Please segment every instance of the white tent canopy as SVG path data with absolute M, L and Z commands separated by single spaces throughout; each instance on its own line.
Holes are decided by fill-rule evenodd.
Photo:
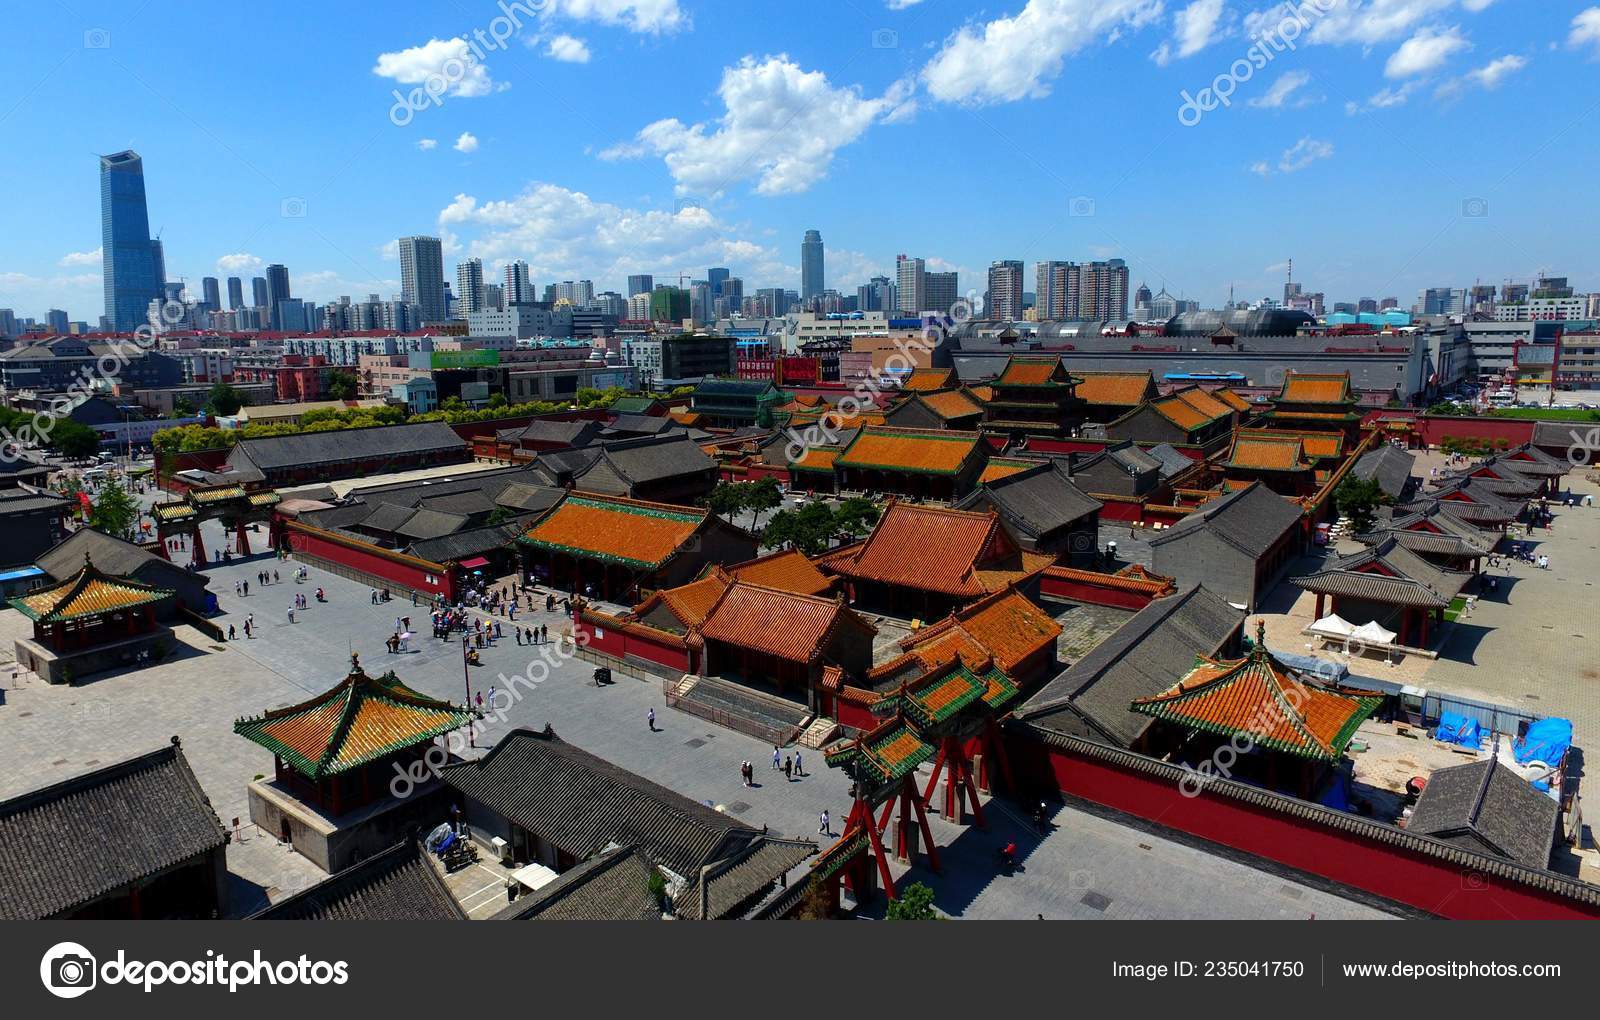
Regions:
M 1311 625 L 1306 629 L 1311 633 L 1324 636 L 1342 639 L 1350 637 L 1357 632 L 1354 626 L 1336 614 L 1329 614 Z
M 1384 646 L 1392 644 L 1397 637 L 1397 632 L 1388 630 L 1374 621 L 1356 627 L 1351 636 L 1369 645 L 1380 645 Z

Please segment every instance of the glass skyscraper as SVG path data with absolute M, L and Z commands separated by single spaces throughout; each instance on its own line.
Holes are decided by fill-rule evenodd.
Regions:
M 102 215 L 102 250 L 105 314 L 114 331 L 130 331 L 148 322 L 151 301 L 162 297 L 162 283 L 150 234 L 141 157 L 131 150 L 100 157 L 100 172 Z
M 819 294 L 825 289 L 824 270 L 824 246 L 819 230 L 807 230 L 804 235 L 801 248 L 801 261 L 802 283 L 800 295 L 802 300 L 807 300 Z

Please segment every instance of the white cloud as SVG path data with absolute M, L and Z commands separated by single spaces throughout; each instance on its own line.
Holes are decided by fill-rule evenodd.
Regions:
M 1572 19 L 1570 31 L 1567 42 L 1568 46 L 1575 48 L 1587 46 L 1593 48 L 1596 56 L 1600 56 L 1600 5 L 1583 10 Z
M 621 290 L 626 274 L 649 272 L 666 279 L 681 272 L 702 276 L 706 265 L 728 265 L 748 286 L 791 284 L 798 280 L 798 268 L 786 263 L 774 249 L 752 241 L 699 205 L 685 205 L 676 210 L 639 210 L 596 201 L 583 193 L 545 182 L 535 182 L 511 199 L 481 201 L 470 195 L 458 194 L 440 214 L 439 221 L 463 232 L 465 250 L 486 260 L 525 258 L 535 279 L 594 279 L 598 286 Z
M 60 267 L 75 267 L 101 264 L 103 246 L 87 252 L 75 252 L 66 254 L 57 262 Z
M 1507 78 L 1523 69 L 1527 64 L 1527 59 L 1517 55 L 1508 55 L 1498 58 L 1485 66 L 1469 73 L 1468 78 L 1486 89 L 1495 89 Z
M 417 143 L 417 148 L 423 151 L 430 151 L 436 149 L 438 143 L 436 139 L 430 138 L 420 138 Z
M 761 59 L 746 55 L 737 66 L 725 69 L 717 92 L 726 110 L 715 122 L 687 125 L 672 117 L 644 126 L 633 139 L 602 151 L 599 158 L 610 160 L 656 155 L 663 159 L 681 194 L 715 195 L 736 181 L 754 178 L 758 194 L 773 195 L 803 192 L 825 176 L 837 151 L 855 141 L 874 123 L 900 121 L 910 115 L 911 85 L 898 81 L 880 98 L 865 98 L 857 87 L 833 86 L 822 71 L 806 71 L 785 54 Z
M 1461 33 L 1459 29 L 1454 27 L 1447 29 L 1422 29 L 1401 45 L 1390 57 L 1385 66 L 1385 75 L 1392 79 L 1412 77 L 1436 70 L 1455 54 L 1471 48 L 1471 44 Z
M 475 57 L 467 41 L 458 36 L 447 40 L 432 38 L 425 44 L 394 52 L 379 54 L 373 73 L 406 85 L 430 83 L 439 95 L 477 98 L 498 91 L 487 66 Z
M 1291 71 L 1285 73 L 1275 80 L 1266 93 L 1259 97 L 1249 100 L 1249 105 L 1257 108 L 1278 109 L 1289 105 L 1300 106 L 1312 101 L 1304 97 L 1294 102 L 1296 93 L 1311 82 L 1311 74 L 1303 71 Z
M 1330 158 L 1335 151 L 1332 143 L 1306 136 L 1282 153 L 1274 167 L 1264 160 L 1250 166 L 1250 171 L 1264 177 L 1269 176 L 1273 173 L 1290 174 L 1303 170 L 1319 160 Z
M 590 21 L 626 29 L 641 34 L 660 34 L 673 32 L 689 26 L 689 19 L 679 6 L 677 0 L 547 0 L 545 14 L 549 17 L 563 17 L 578 21 Z
M 1145 27 L 1162 14 L 1161 0 L 1029 0 L 1021 12 L 982 24 L 968 24 L 947 38 L 939 52 L 923 69 L 921 77 L 933 98 L 948 102 L 984 104 L 1043 97 L 1049 93 L 1051 82 L 1061 74 L 1065 59 L 1124 27 Z
M 216 261 L 216 267 L 219 272 L 234 274 L 259 271 L 266 264 L 262 258 L 246 253 L 235 253 L 222 256 Z
M 558 61 L 576 63 L 587 63 L 591 58 L 591 53 L 585 42 L 581 39 L 567 34 L 560 34 L 549 40 L 544 54 Z
M 892 10 L 904 10 L 922 2 L 922 0 L 886 0 L 887 7 Z
M 1223 0 L 1195 0 L 1174 14 L 1173 21 L 1176 46 L 1172 40 L 1162 42 L 1152 56 L 1157 64 L 1164 66 L 1172 60 L 1191 56 L 1208 46 L 1218 35 L 1219 26 L 1224 10 Z
M 478 151 L 479 146 L 479 142 L 478 138 L 469 132 L 463 132 L 454 143 L 453 147 L 456 151 L 468 154 Z

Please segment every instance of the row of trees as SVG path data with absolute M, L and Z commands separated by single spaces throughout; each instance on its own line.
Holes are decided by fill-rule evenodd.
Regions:
M 707 501 L 708 508 L 721 516 L 733 518 L 745 512 L 752 513 L 751 529 L 759 532 L 763 546 L 794 548 L 808 555 L 815 555 L 830 549 L 836 540 L 854 538 L 867 532 L 876 524 L 880 511 L 876 504 L 861 498 L 850 498 L 833 507 L 824 502 L 813 502 L 797 510 L 778 510 L 763 530 L 760 526 L 761 515 L 783 506 L 783 493 L 776 478 L 769 476 L 753 482 L 722 482 L 715 487 Z

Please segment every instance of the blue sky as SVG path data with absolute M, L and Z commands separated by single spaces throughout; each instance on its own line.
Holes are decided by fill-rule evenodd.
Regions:
M 797 286 L 801 233 L 819 228 L 828 247 L 827 284 L 848 292 L 906 252 L 961 271 L 962 289 L 980 289 L 990 260 L 1126 258 L 1134 277 L 1215 306 L 1234 284 L 1241 298 L 1280 293 L 1287 257 L 1298 280 L 1336 300 L 1395 295 L 1407 306 L 1420 288 L 1564 272 L 1581 288 L 1600 287 L 1593 180 L 1600 140 L 1600 7 L 1566 0 L 1303 0 L 1299 26 L 1268 0 L 813 0 L 807 4 L 725 0 L 506 0 L 521 28 L 509 37 L 497 2 L 196 4 L 61 0 L 8 11 L 8 81 L 0 118 L 13 157 L 1 164 L 0 305 L 38 318 L 51 306 L 92 322 L 101 312 L 97 154 L 134 147 L 145 159 L 152 229 L 163 231 L 169 276 L 254 275 L 269 261 L 288 265 L 296 296 L 392 295 L 399 287 L 392 240 L 407 233 L 443 234 L 455 259 L 528 260 L 536 284 L 581 277 L 623 291 L 625 273 L 653 272 L 660 281 L 726 264 L 747 286 Z M 423 89 L 417 110 L 394 98 Z M 1233 92 L 1224 107 L 1205 88 Z

